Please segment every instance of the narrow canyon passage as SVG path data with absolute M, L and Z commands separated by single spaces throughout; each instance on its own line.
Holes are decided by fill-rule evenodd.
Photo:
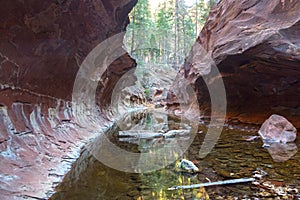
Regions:
M 35 0 L 21 1 L 14 0 L 0 2 L 0 160 L 0 199 L 146 199 L 199 198 L 208 195 L 213 199 L 220 197 L 254 197 L 261 198 L 273 196 L 280 198 L 278 191 L 268 190 L 269 193 L 259 193 L 260 185 L 246 184 L 227 187 L 213 187 L 206 190 L 196 190 L 168 192 L 168 187 L 234 178 L 252 177 L 259 168 L 269 175 L 263 181 L 285 188 L 292 188 L 285 196 L 299 198 L 300 170 L 298 165 L 299 155 L 299 136 L 294 142 L 285 144 L 272 144 L 266 147 L 261 140 L 246 139 L 256 137 L 261 124 L 273 114 L 283 115 L 299 130 L 300 122 L 300 1 L 294 0 L 243 0 L 239 1 L 229 0 L 215 1 L 203 23 L 202 31 L 195 36 L 175 23 L 164 32 L 142 30 L 136 33 L 133 24 L 138 22 L 138 18 L 132 19 L 134 8 L 138 8 L 142 0 L 83 1 L 73 0 Z M 192 161 L 202 170 L 197 174 L 182 173 L 176 170 L 176 164 L 182 157 Z M 133 44 L 133 36 L 137 40 L 138 34 L 147 36 L 151 45 L 125 49 L 126 45 Z M 170 34 L 174 30 L 188 36 L 184 38 Z M 118 148 L 112 150 L 107 146 L 111 143 Z M 145 63 L 140 60 L 138 56 L 143 56 Z M 121 153 L 126 150 L 128 157 Z M 144 154 L 150 157 L 139 157 Z M 152 153 L 159 157 L 151 157 Z M 172 47 L 177 51 L 171 52 Z

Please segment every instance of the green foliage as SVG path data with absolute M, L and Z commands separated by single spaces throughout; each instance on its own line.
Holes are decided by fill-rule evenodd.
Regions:
M 139 0 L 137 4 L 133 9 L 130 16 L 131 20 L 134 23 L 129 24 L 129 27 L 132 26 L 135 28 L 146 28 L 152 25 L 150 8 L 149 7 L 149 1 L 147 0 Z
M 145 89 L 144 92 L 146 96 L 150 94 L 150 90 L 149 89 Z
M 130 23 L 127 29 L 126 39 L 125 43 L 132 56 L 136 59 L 138 63 L 146 64 L 150 63 L 161 64 L 167 64 L 173 67 L 178 68 L 182 63 L 189 52 L 206 20 L 209 10 L 210 3 L 207 3 L 203 0 L 195 0 L 196 3 L 193 6 L 189 7 L 185 4 L 185 0 L 166 0 L 160 4 L 155 12 L 151 13 L 149 2 L 149 0 L 139 0 L 136 6 L 130 14 Z
M 205 6 L 205 4 L 204 0 L 200 0 L 198 4 L 197 4 L 195 8 L 197 8 L 199 12 L 199 18 L 198 16 L 199 22 L 199 27 L 201 27 L 202 29 L 202 27 L 206 21 L 210 8 L 208 6 L 210 5 Z
M 156 13 L 155 17 L 156 27 L 159 32 L 165 32 L 169 31 L 172 27 L 172 23 L 173 15 L 172 7 L 168 6 L 166 1 L 161 4 L 159 4 L 158 10 Z
M 128 45 L 129 47 L 130 45 L 130 52 L 138 58 L 141 58 L 141 60 L 144 60 L 144 56 L 146 52 L 142 49 L 149 49 L 148 46 L 150 46 L 150 42 L 151 35 L 150 35 L 144 30 L 148 30 L 155 26 L 155 25 L 152 19 L 148 0 L 139 0 L 137 4 L 132 11 L 129 17 L 131 22 L 128 26 L 127 29 L 127 35 L 129 36 Z

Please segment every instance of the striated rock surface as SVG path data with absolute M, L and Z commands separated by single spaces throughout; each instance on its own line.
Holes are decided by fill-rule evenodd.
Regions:
M 179 88 L 183 79 L 196 88 L 200 109 L 204 115 L 209 115 L 211 106 L 209 93 L 205 82 L 213 87 L 216 81 L 222 77 L 225 86 L 228 106 L 227 109 L 227 117 L 232 120 L 241 122 L 262 124 L 267 116 L 276 113 L 286 116 L 296 127 L 300 127 L 300 64 L 300 1 L 296 0 L 242 0 L 238 1 L 232 0 L 222 0 L 210 13 L 208 19 L 196 42 L 191 53 L 178 75 L 173 87 Z M 210 64 L 207 57 L 211 57 L 214 60 L 221 75 L 210 69 Z M 201 49 L 195 47 L 200 44 L 207 53 L 200 53 Z M 173 102 L 173 97 L 170 93 L 169 98 L 170 102 Z
M 85 126 L 77 115 L 74 115 L 71 101 L 73 86 L 79 67 L 90 51 L 107 38 L 124 31 L 128 22 L 128 14 L 138 0 L 114 0 L 110 1 L 102 0 L 98 1 L 90 0 L 86 1 L 70 0 L 33 0 L 23 1 L 13 0 L 0 2 L 0 120 L 0 200 L 17 199 L 46 198 L 50 196 L 55 186 L 69 169 L 71 164 L 76 158 L 80 149 L 88 139 L 95 137 L 101 128 L 109 123 L 105 114 L 99 114 L 99 119 L 93 119 L 94 127 Z M 126 52 L 106 68 L 103 77 L 97 77 L 98 82 L 97 95 L 97 104 L 103 107 L 109 104 L 113 87 L 121 76 L 130 69 L 135 67 L 135 63 Z M 121 48 L 121 42 L 114 48 Z

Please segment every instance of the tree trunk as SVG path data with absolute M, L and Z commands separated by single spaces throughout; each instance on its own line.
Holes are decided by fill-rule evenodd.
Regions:
M 132 18 L 132 22 L 133 26 L 132 30 L 131 45 L 131 51 L 130 49 L 131 52 L 131 56 L 133 53 L 134 49 L 135 35 L 135 10 L 134 10 Z
M 196 38 L 198 35 L 198 0 L 196 0 L 196 21 L 195 32 Z

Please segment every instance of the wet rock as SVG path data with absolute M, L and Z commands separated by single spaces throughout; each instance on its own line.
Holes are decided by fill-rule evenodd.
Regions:
M 280 142 L 284 143 L 291 142 L 295 141 L 297 134 L 297 129 L 285 118 L 281 116 L 277 115 L 271 115 L 269 119 L 264 122 L 259 131 L 259 134 L 265 142 Z
M 253 177 L 256 178 L 261 179 L 269 174 L 263 170 L 259 168 L 257 168 L 256 171 L 253 172 Z
M 179 169 L 180 170 L 186 171 L 189 172 L 198 172 L 199 170 L 199 168 L 192 162 L 188 160 L 184 159 L 180 160 L 180 161 L 177 166 Z
M 282 182 L 274 181 L 269 181 L 259 180 L 261 181 L 257 181 L 253 182 L 253 184 L 259 187 L 261 192 L 258 193 L 259 196 L 264 197 L 274 197 L 271 199 L 294 199 L 296 194 L 298 193 L 298 189 L 288 185 L 284 185 Z

